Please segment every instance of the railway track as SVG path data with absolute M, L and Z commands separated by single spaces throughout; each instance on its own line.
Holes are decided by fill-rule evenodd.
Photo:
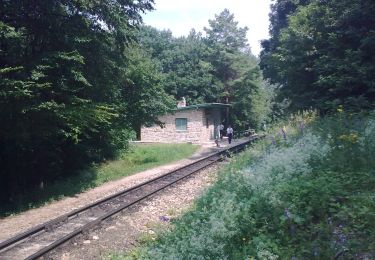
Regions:
M 105 220 L 163 189 L 219 161 L 225 156 L 242 151 L 248 145 L 260 137 L 254 137 L 246 141 L 238 144 L 229 148 L 210 155 L 190 164 L 167 173 L 163 175 L 122 191 L 98 201 L 30 229 L 0 243 L 0 260 L 19 259 L 36 259 L 69 240 L 93 228 Z

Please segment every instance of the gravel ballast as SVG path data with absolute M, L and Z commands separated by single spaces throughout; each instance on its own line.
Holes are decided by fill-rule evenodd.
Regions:
M 43 259 L 102 259 L 108 257 L 108 253 L 124 252 L 138 245 L 143 240 L 152 238 L 157 229 L 168 227 L 170 220 L 178 216 L 189 208 L 195 199 L 199 197 L 206 188 L 212 184 L 215 179 L 218 166 L 212 166 L 164 190 L 110 219 L 97 228 L 75 238 L 46 255 Z M 224 147 L 218 148 L 211 144 L 201 147 L 199 151 L 189 158 L 142 172 L 119 180 L 110 182 L 72 197 L 68 197 L 39 208 L 30 210 L 14 216 L 0 219 L 0 242 L 16 234 L 88 204 L 125 189 L 161 175 L 197 160 Z

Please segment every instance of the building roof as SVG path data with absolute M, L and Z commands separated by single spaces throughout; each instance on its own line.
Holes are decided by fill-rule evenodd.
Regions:
M 199 104 L 182 107 L 179 107 L 173 110 L 174 111 L 189 110 L 194 109 L 217 108 L 223 108 L 232 106 L 230 104 L 216 103 L 201 103 L 203 104 Z

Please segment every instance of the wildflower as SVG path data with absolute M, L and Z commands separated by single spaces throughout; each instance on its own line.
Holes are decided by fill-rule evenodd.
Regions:
M 345 135 L 340 135 L 338 138 L 339 140 L 350 143 L 358 143 L 359 139 L 359 136 L 355 133 L 351 133 L 346 135 L 344 134 Z
M 283 135 L 284 140 L 286 140 L 286 128 L 284 125 L 281 130 L 281 131 Z
M 170 219 L 168 217 L 164 216 L 160 216 L 159 219 L 164 222 L 168 222 Z
M 337 107 L 337 112 L 342 113 L 344 112 L 344 109 L 342 105 L 339 105 L 338 109 Z
M 276 145 L 276 140 L 274 136 L 271 136 L 273 146 L 274 145 Z
M 301 122 L 300 122 L 299 126 L 302 136 L 304 133 L 305 125 L 303 121 Z

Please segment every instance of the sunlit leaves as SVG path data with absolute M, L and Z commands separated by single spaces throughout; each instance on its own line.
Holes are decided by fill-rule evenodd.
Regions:
M 134 37 L 136 28 L 141 22 L 140 13 L 152 9 L 153 0 L 131 1 L 118 0 L 112 1 L 89 1 L 85 0 L 65 1 L 1 1 L 0 6 L 0 122 L 0 163 L 2 167 L 0 171 L 1 200 L 5 201 L 42 181 L 50 181 L 57 176 L 66 176 L 94 161 L 98 161 L 115 156 L 118 150 L 126 147 L 127 138 L 132 136 L 132 122 L 128 122 L 127 117 L 138 109 L 134 97 L 123 95 L 127 88 L 134 88 L 125 82 L 132 81 L 126 73 L 130 65 L 124 51 Z M 144 107 L 144 114 L 138 114 L 140 122 L 147 120 L 142 118 L 148 115 L 149 109 L 156 113 L 161 112 L 149 107 Z M 137 93 L 146 90 L 139 88 L 133 92 L 140 103 L 145 98 Z M 146 89 L 151 91 L 155 88 L 151 82 Z M 142 75 L 152 75 L 151 71 L 147 73 L 143 71 Z
M 375 20 L 372 15 L 375 9 L 374 1 L 299 1 L 279 0 L 274 4 L 271 22 L 271 39 L 263 43 L 264 50 L 261 55 L 262 59 L 261 64 L 266 76 L 276 83 L 281 84 L 280 97 L 289 99 L 291 103 L 291 109 L 297 109 L 315 107 L 323 111 L 334 110 L 339 104 L 356 109 L 368 108 L 373 106 L 374 94 L 373 73 L 375 69 L 373 48 L 369 47 L 368 43 L 373 42 L 373 29 L 375 25 Z M 286 10 L 285 5 L 289 6 Z

